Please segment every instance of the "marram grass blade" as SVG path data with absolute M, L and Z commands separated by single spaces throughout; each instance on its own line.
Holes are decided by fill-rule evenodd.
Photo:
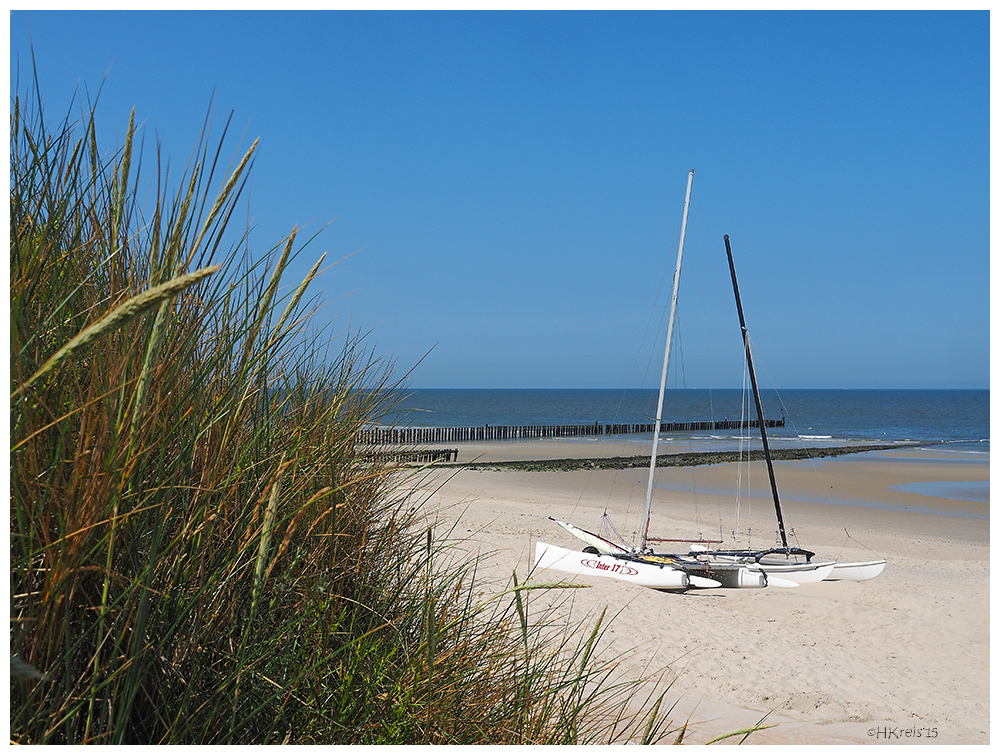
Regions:
M 288 263 L 289 258 L 297 233 L 297 227 L 292 229 L 273 272 L 268 285 L 260 302 L 257 317 L 250 335 L 247 341 L 247 356 L 271 308 L 271 304 L 280 283 L 281 278 Z
M 591 588 L 589 584 L 557 581 L 553 582 L 533 583 L 520 585 L 507 591 L 508 592 L 517 592 L 533 590 L 567 589 Z
M 136 434 L 139 423 L 142 417 L 150 384 L 152 379 L 153 367 L 166 330 L 167 319 L 170 309 L 170 299 L 163 299 L 159 306 L 145 356 L 136 391 L 129 436 L 129 445 L 131 446 Z
M 195 242 L 192 246 L 184 266 L 190 265 L 194 258 L 209 230 L 223 208 L 232 191 L 244 170 L 247 166 L 259 142 L 259 137 L 253 143 L 224 186 L 217 196 L 206 220 Z
M 765 730 L 777 726 L 777 724 L 769 724 L 765 725 L 758 725 L 751 727 L 741 729 L 715 737 L 704 744 L 711 744 L 735 737 L 740 736 L 746 737 L 753 733 Z
M 16 395 L 70 359 L 79 351 L 108 333 L 121 327 L 147 310 L 174 296 L 219 270 L 222 266 L 216 265 L 181 276 L 134 296 L 116 308 L 92 325 L 83 330 L 46 361 L 15 393 Z
M 126 133 L 125 145 L 123 149 L 119 173 L 116 178 L 112 225 L 110 229 L 113 237 L 112 242 L 112 248 L 117 250 L 117 243 L 115 239 L 120 231 L 128 192 L 129 174 L 130 169 L 133 138 L 135 125 L 135 108 L 133 107 L 130 115 L 128 129 Z
M 281 489 L 281 478 L 285 466 L 286 454 L 283 453 L 273 481 L 262 525 L 262 529 L 255 569 L 251 609 L 255 615 L 264 583 L 265 568 L 275 524 L 276 513 Z
M 271 342 L 273 343 L 280 335 L 282 328 L 292 312 L 294 311 L 309 285 L 317 273 L 327 253 L 324 253 L 314 265 L 301 283 L 272 331 Z

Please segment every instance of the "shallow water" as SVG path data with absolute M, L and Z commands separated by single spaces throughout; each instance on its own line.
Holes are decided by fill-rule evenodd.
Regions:
M 938 498 L 986 503 L 990 502 L 990 486 L 989 481 L 931 481 L 929 482 L 919 482 L 890 486 L 894 490 Z

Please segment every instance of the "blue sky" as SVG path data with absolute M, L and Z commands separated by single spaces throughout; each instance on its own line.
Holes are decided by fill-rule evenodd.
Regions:
M 149 149 L 157 142 L 180 174 L 213 102 L 217 127 L 233 111 L 227 156 L 261 138 L 250 184 L 251 252 L 265 254 L 296 225 L 320 232 L 287 279 L 294 286 L 323 250 L 334 259 L 357 253 L 325 273 L 319 285 L 328 304 L 317 316 L 334 330 L 373 329 L 368 342 L 405 370 L 430 353 L 411 375 L 413 387 L 620 387 L 658 380 L 659 323 L 668 298 L 688 169 L 696 170 L 671 385 L 723 388 L 741 383 L 741 344 L 722 238 L 729 233 L 762 383 L 779 387 L 984 388 L 989 386 L 989 17 L 987 12 L 543 12 L 11 12 L 11 88 L 27 88 L 32 43 L 48 112 L 64 113 L 75 90 L 101 91 L 98 111 L 110 150 L 134 106 Z

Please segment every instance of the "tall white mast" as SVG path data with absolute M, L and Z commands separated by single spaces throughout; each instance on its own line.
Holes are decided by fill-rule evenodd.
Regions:
M 674 276 L 671 304 L 656 415 L 648 481 L 645 501 L 644 522 L 639 547 L 640 552 L 646 549 L 650 521 L 652 493 L 653 488 L 658 446 L 662 417 L 666 379 L 667 375 L 676 307 L 690 198 L 694 174 L 692 169 L 688 175 L 676 265 Z

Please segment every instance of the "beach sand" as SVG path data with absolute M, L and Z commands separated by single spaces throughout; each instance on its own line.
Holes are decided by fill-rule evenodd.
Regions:
M 533 611 L 551 607 L 568 621 L 594 620 L 606 606 L 610 618 L 600 651 L 608 658 L 624 654 L 621 671 L 637 677 L 665 667 L 674 724 L 688 723 L 685 742 L 698 743 L 760 722 L 779 725 L 749 737 L 754 744 L 989 743 L 989 504 L 900 490 L 896 486 L 927 483 L 921 490 L 939 495 L 955 487 L 938 483 L 977 483 L 988 490 L 989 455 L 966 455 L 931 448 L 855 454 L 826 460 L 776 462 L 775 467 L 789 540 L 824 557 L 843 561 L 885 558 L 889 562 L 881 577 L 865 582 L 827 582 L 790 589 L 694 590 L 682 593 L 657 592 L 609 579 L 574 579 L 592 585 L 589 589 L 531 592 Z M 547 518 L 551 516 L 599 532 L 605 510 L 627 539 L 639 527 L 647 470 L 543 472 L 457 470 L 452 467 L 421 476 L 419 483 L 439 533 L 451 527 L 470 553 L 485 553 L 481 589 L 501 591 L 515 569 L 522 582 L 529 574 L 537 540 L 575 549 L 581 544 Z M 651 534 L 667 537 L 714 537 L 733 528 L 737 466 L 724 464 L 660 471 Z M 539 441 L 461 445 L 460 459 L 506 460 L 621 455 L 621 445 Z M 757 544 L 772 542 L 776 527 L 764 465 L 754 465 L 749 473 L 760 496 L 741 503 L 741 519 L 761 535 Z M 532 573 L 535 582 L 570 578 L 557 571 Z

